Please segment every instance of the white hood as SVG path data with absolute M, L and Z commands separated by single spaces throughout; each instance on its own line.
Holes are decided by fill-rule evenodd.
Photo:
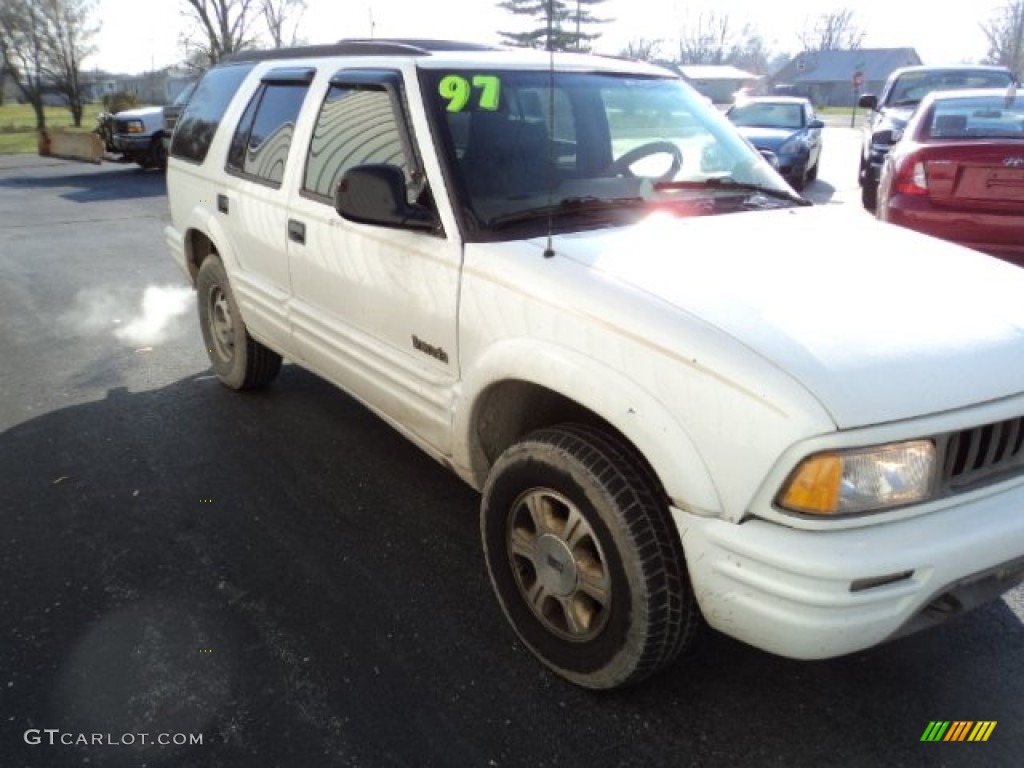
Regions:
M 687 219 L 653 216 L 639 227 L 556 237 L 556 253 L 626 283 L 718 327 L 802 383 L 826 408 L 840 428 L 865 426 L 951 410 L 1024 392 L 1024 269 L 841 208 L 818 207 Z
M 155 115 L 162 115 L 163 111 L 163 107 L 157 106 L 144 107 L 126 110 L 116 113 L 115 118 L 119 120 L 138 119 L 143 119 Z

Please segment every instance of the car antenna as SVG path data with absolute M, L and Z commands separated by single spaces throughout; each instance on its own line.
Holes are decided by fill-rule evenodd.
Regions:
M 546 170 L 548 193 L 548 221 L 546 246 L 543 255 L 546 260 L 555 256 L 553 245 L 553 237 L 554 215 L 553 211 L 554 197 L 554 175 L 553 171 L 555 162 L 554 152 L 555 108 L 554 83 L 555 79 L 554 64 L 553 25 L 554 15 L 554 0 L 547 0 L 547 47 L 549 55 L 549 103 L 548 118 L 549 122 L 548 131 L 548 161 Z

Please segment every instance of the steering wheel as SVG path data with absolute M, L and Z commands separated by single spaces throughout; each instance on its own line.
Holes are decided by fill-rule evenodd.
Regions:
M 606 170 L 607 175 L 635 177 L 631 169 L 632 165 L 645 158 L 659 154 L 669 154 L 672 160 L 670 168 L 656 180 L 661 181 L 667 181 L 673 179 L 682 166 L 682 155 L 677 145 L 671 142 L 659 140 L 640 145 L 630 150 L 611 163 Z

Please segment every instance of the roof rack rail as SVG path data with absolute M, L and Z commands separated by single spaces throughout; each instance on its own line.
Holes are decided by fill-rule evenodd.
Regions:
M 303 46 L 288 48 L 261 50 L 248 50 L 236 52 L 224 57 L 222 63 L 347 55 L 357 56 L 394 55 L 428 56 L 436 52 L 475 51 L 494 51 L 503 49 L 495 46 L 477 43 L 447 40 L 413 39 L 375 39 L 343 39 L 333 44 Z

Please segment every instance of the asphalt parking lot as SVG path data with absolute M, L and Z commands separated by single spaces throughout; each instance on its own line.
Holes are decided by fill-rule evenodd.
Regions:
M 163 176 L 122 165 L 89 166 L 36 158 L 0 158 L 0 600 L 0 766 L 165 766 L 207 768 L 243 766 L 588 766 L 1012 766 L 1024 761 L 1024 590 L 1018 589 L 956 623 L 845 658 L 808 664 L 773 657 L 706 630 L 679 664 L 640 687 L 604 696 L 578 690 L 543 670 L 517 641 L 491 595 L 480 550 L 474 493 L 345 395 L 291 365 L 266 392 L 240 396 L 220 387 L 209 371 L 190 293 L 166 254 L 162 233 L 167 211 Z M 857 133 L 829 127 L 819 179 L 805 191 L 812 200 L 864 217 L 855 180 Z M 995 721 L 986 743 L 921 743 L 922 732 L 935 720 Z M 840 248 L 856 258 L 856 243 L 822 243 L 822 250 Z

